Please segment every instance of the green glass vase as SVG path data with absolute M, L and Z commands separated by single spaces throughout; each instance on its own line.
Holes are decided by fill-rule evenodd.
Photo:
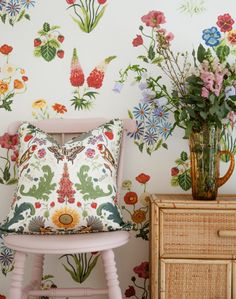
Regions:
M 189 139 L 190 155 L 191 170 L 192 190 L 192 195 L 193 199 L 200 200 L 212 200 L 216 199 L 219 187 L 223 185 L 229 179 L 233 172 L 235 163 L 233 154 L 227 150 L 225 151 L 220 151 L 220 129 L 213 125 L 204 124 L 201 130 L 197 132 L 192 132 Z M 224 154 L 228 154 L 230 158 L 230 162 L 229 169 L 223 177 L 220 177 L 220 156 Z

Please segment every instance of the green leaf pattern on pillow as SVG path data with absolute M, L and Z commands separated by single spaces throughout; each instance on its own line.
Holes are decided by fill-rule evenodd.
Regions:
M 6 232 L 41 234 L 75 233 L 117 230 L 127 228 L 122 218 L 121 212 L 116 203 L 117 197 L 117 191 L 116 180 L 121 140 L 123 129 L 122 121 L 116 119 L 77 137 L 60 146 L 53 137 L 29 123 L 23 123 L 18 130 L 20 141 L 18 165 L 19 169 L 19 181 L 10 213 L 2 225 L 0 229 Z

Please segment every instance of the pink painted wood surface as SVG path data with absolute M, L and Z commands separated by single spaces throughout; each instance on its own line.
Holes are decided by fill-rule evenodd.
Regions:
M 45 290 L 33 290 L 29 292 L 29 295 L 32 296 L 41 296 L 60 297 L 64 297 L 68 296 L 69 293 L 70 295 L 70 297 L 79 297 L 77 296 L 85 297 L 97 295 L 101 295 L 108 294 L 108 290 L 107 289 L 103 289 L 83 288 L 51 288 L 53 289 Z
M 30 253 L 52 254 L 79 253 L 97 251 L 107 250 L 107 249 L 120 247 L 128 242 L 130 238 L 129 232 L 125 231 L 115 231 L 111 232 L 105 232 L 85 234 L 63 235 L 9 235 L 4 237 L 4 242 L 6 246 L 15 250 Z
M 23 299 L 23 287 L 24 271 L 24 267 L 26 256 L 26 254 L 22 252 L 18 252 L 18 250 L 15 254 L 15 260 L 14 269 L 12 273 L 10 286 L 8 294 L 7 299 Z
M 102 258 L 107 284 L 109 299 L 122 299 L 122 296 L 121 289 L 120 289 L 116 266 L 114 253 L 113 250 L 109 249 L 102 252 Z
M 54 133 L 74 133 L 85 132 L 93 129 L 103 124 L 107 121 L 109 121 L 108 119 L 102 118 L 84 118 L 79 119 L 50 119 L 35 121 L 30 121 L 28 122 L 47 132 Z M 136 124 L 134 120 L 128 119 L 123 119 L 124 127 L 124 129 L 130 132 L 134 132 L 136 129 Z M 22 123 L 22 121 L 16 121 L 12 123 L 11 123 L 8 128 L 8 133 L 11 134 L 15 134 Z
M 114 256 L 112 249 L 119 247 L 127 243 L 130 238 L 130 234 L 125 231 L 116 231 L 112 232 L 106 232 L 87 234 L 65 235 L 9 235 L 4 237 L 4 244 L 10 248 L 16 250 L 15 261 L 15 267 L 13 271 L 11 283 L 7 299 L 27 299 L 27 295 L 38 296 L 68 296 L 72 297 L 81 296 L 91 296 L 104 294 L 108 294 L 109 299 L 122 299 Z M 48 290 L 33 289 L 40 287 L 41 279 L 43 271 L 43 254 L 64 254 L 75 253 L 92 252 L 94 251 L 101 251 L 107 284 L 107 289 L 77 288 L 60 288 Z M 79 133 L 88 131 L 95 128 L 108 120 L 101 118 L 95 119 L 54 119 L 32 122 L 35 126 L 49 133 L 60 134 Z M 26 253 L 32 253 L 36 254 L 30 283 L 23 288 L 24 263 L 26 257 Z M 121 185 L 123 170 L 125 139 L 126 134 L 123 134 L 120 155 L 117 180 L 118 186 L 118 190 Z M 135 121 L 128 119 L 124 121 L 124 129 L 129 132 L 134 132 L 136 129 Z M 15 134 L 19 126 L 22 122 L 18 121 L 11 124 L 8 130 L 9 134 Z

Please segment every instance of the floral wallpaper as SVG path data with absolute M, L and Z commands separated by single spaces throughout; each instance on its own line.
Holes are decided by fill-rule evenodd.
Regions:
M 9 122 L 17 120 L 35 120 L 56 118 L 104 117 L 110 119 L 117 117 L 135 119 L 137 127 L 136 131 L 128 135 L 125 169 L 119 203 L 125 219 L 132 224 L 131 240 L 129 244 L 117 250 L 117 265 L 124 298 L 149 299 L 149 214 L 148 199 L 152 193 L 191 193 L 190 162 L 189 158 L 188 141 L 183 139 L 184 131 L 176 127 L 173 131 L 174 116 L 171 110 L 166 109 L 166 97 L 159 97 L 156 87 L 160 81 L 166 86 L 166 91 L 170 86 L 170 80 L 159 67 L 161 62 L 158 48 L 157 29 L 165 45 L 171 45 L 174 53 L 180 53 L 182 64 L 187 54 L 191 55 L 199 43 L 216 51 L 221 46 L 229 46 L 232 63 L 236 55 L 236 20 L 235 1 L 227 0 L 214 6 L 210 0 L 151 0 L 147 1 L 123 0 L 0 0 L 0 120 L 0 182 L 1 198 L 0 221 L 4 219 L 9 210 L 18 178 L 17 168 L 18 146 L 18 136 L 6 133 Z M 75 254 L 46 258 L 41 287 L 45 289 L 67 286 L 102 284 L 100 252 L 94 252 L 83 254 Z M 0 299 L 7 298 L 11 272 L 14 266 L 14 252 L 5 247 L 0 236 Z M 221 149 L 228 149 L 236 155 L 235 115 L 231 113 L 225 121 L 224 132 L 221 138 Z M 221 193 L 235 193 L 234 184 L 236 173 L 220 190 Z M 223 155 L 221 163 L 222 174 L 228 168 L 229 156 Z M 236 95 L 235 87 L 226 91 L 230 95 Z

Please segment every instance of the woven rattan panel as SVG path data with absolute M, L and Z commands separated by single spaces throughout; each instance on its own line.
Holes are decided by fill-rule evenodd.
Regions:
M 201 257 L 206 258 L 215 256 L 225 258 L 231 258 L 236 257 L 236 237 L 219 237 L 219 231 L 225 230 L 236 231 L 236 210 L 231 211 L 223 210 L 219 211 L 213 210 L 164 209 L 163 209 L 160 213 L 161 238 L 160 242 L 161 256 L 168 257 Z
M 227 264 L 197 264 L 196 260 L 196 264 L 190 263 L 192 264 L 184 263 L 185 264 L 177 263 L 168 263 L 162 264 L 164 272 L 163 274 L 164 278 L 163 285 L 161 286 L 162 294 L 161 299 L 224 299 L 231 298 L 230 291 L 230 281 L 229 276 L 227 276 Z

